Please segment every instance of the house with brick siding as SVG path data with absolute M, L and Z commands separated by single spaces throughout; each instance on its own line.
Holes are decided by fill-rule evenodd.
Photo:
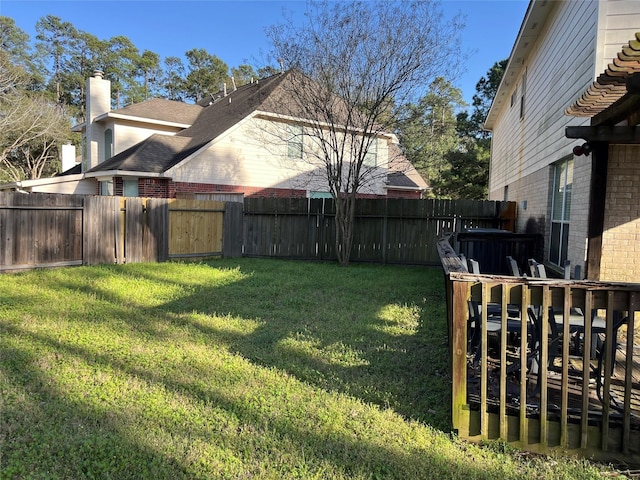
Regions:
M 572 278 L 586 278 L 595 280 L 640 281 L 640 197 L 638 193 L 640 142 L 637 135 L 638 115 L 631 109 L 624 113 L 616 105 L 619 99 L 632 93 L 627 91 L 627 82 L 639 68 L 640 38 L 635 34 L 640 28 L 640 2 L 633 0 L 617 0 L 561 1 L 531 0 L 513 48 L 501 83 L 485 122 L 485 128 L 492 132 L 489 192 L 489 199 L 515 201 L 518 206 L 517 232 L 544 235 L 544 262 L 549 272 L 561 275 L 567 265 Z
M 154 99 L 113 111 L 110 107 L 110 83 L 99 71 L 88 79 L 86 122 L 73 128 L 82 134 L 82 164 L 66 173 L 73 174 L 79 192 L 106 195 L 173 198 L 182 197 L 228 200 L 245 196 L 315 197 L 330 196 L 323 165 L 313 161 L 314 138 L 305 134 L 305 119 L 296 115 L 285 105 L 287 88 L 291 88 L 290 77 L 296 72 L 285 72 L 210 96 L 193 105 L 161 99 Z M 372 174 L 358 194 L 363 197 L 421 198 L 428 185 L 403 155 L 394 134 L 377 133 L 365 161 Z M 61 185 L 63 175 L 54 182 Z

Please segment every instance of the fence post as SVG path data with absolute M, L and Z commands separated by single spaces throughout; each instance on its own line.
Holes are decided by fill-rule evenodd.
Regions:
M 168 220 L 169 216 L 169 205 L 167 199 L 148 198 L 147 201 L 147 221 L 145 226 L 143 243 L 144 256 L 146 261 L 156 262 L 162 262 L 168 260 L 169 228 Z
M 389 205 L 389 200 L 385 198 L 384 207 L 384 213 L 382 230 L 381 247 L 381 251 L 382 263 L 385 264 L 387 263 L 387 257 L 388 253 L 387 249 L 388 227 Z
M 243 209 L 244 203 L 236 202 L 225 202 L 225 209 L 223 223 L 223 257 L 233 258 L 242 256 L 243 238 Z
M 450 274 L 446 274 L 446 279 L 449 301 L 448 310 L 449 314 L 452 379 L 452 421 L 453 429 L 457 430 L 463 425 L 462 418 L 462 410 L 467 403 L 467 327 L 466 323 L 467 313 L 466 309 L 467 299 L 467 282 L 454 281 L 450 279 Z
M 86 196 L 84 203 L 83 220 L 84 224 L 83 263 L 89 265 L 104 263 L 116 263 L 120 236 L 120 205 L 118 197 Z
M 126 263 L 138 263 L 144 261 L 143 246 L 144 224 L 143 220 L 144 216 L 143 203 L 143 198 L 130 197 L 126 198 L 125 209 L 125 250 L 124 254 Z

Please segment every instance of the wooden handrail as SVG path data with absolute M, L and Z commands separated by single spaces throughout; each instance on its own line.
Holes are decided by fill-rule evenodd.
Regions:
M 466 272 L 464 264 L 451 245 L 450 235 L 440 238 L 438 249 L 445 275 L 452 383 L 452 426 L 462 438 L 477 441 L 499 438 L 517 447 L 536 452 L 561 452 L 578 453 L 603 461 L 621 462 L 640 467 L 640 387 L 635 379 L 637 375 L 638 352 L 631 337 L 623 343 L 616 358 L 610 347 L 615 341 L 606 342 L 606 349 L 589 340 L 596 337 L 617 338 L 614 320 L 624 314 L 629 324 L 622 330 L 633 336 L 640 321 L 640 283 L 606 282 L 474 274 Z M 537 335 L 539 372 L 534 376 L 528 366 L 527 337 L 533 333 L 521 317 L 521 339 L 507 336 L 508 307 L 519 306 L 520 312 L 526 312 L 529 305 L 539 306 L 541 312 Z M 469 300 L 482 304 L 481 318 L 474 321 L 473 328 L 480 328 L 479 355 L 471 351 L 467 332 L 470 327 L 468 305 Z M 576 308 L 583 312 L 583 328 L 566 321 L 556 325 L 557 319 L 569 319 Z M 500 333 L 489 349 L 488 321 L 500 325 Z M 502 316 L 490 318 L 488 304 L 496 305 Z M 591 323 L 595 314 L 606 322 L 606 330 Z M 514 362 L 520 365 L 518 372 L 505 373 Z M 593 368 L 595 355 L 603 367 L 598 372 Z M 579 352 L 569 344 L 581 338 Z M 602 401 L 598 401 L 595 388 L 603 388 Z M 614 360 L 618 363 L 616 380 L 612 376 Z M 602 375 L 602 381 L 592 382 L 595 374 Z M 619 400 L 618 410 L 612 400 L 615 394 Z

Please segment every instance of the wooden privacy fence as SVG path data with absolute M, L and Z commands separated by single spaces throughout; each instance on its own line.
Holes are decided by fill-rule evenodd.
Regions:
M 216 255 L 237 256 L 241 254 L 242 204 L 194 200 L 156 199 L 40 194 L 24 194 L 12 192 L 0 192 L 0 270 L 16 270 L 26 268 L 105 263 L 126 263 L 164 261 L 172 258 L 203 257 Z
M 278 198 L 246 198 L 244 203 L 185 199 L 156 199 L 1 192 L 0 197 L 0 270 L 83 264 L 152 262 L 170 259 L 221 255 L 323 260 L 335 260 L 335 205 L 332 199 Z M 423 265 L 436 265 L 440 261 L 435 244 L 442 232 L 459 232 L 474 228 L 494 229 L 512 225 L 515 218 L 515 204 L 504 202 L 455 200 L 362 199 L 357 202 L 352 261 Z
M 472 228 L 511 228 L 515 219 L 515 203 L 509 202 L 458 200 L 363 199 L 359 199 L 356 205 L 354 237 L 351 261 L 424 265 L 438 265 L 439 259 L 436 245 L 438 237 L 445 232 L 459 232 Z M 335 260 L 335 205 L 333 199 L 276 198 L 246 198 L 244 204 L 244 256 L 275 257 L 317 260 Z
M 470 274 L 447 240 L 441 240 L 438 245 L 445 273 L 452 374 L 452 426 L 462 438 L 473 440 L 501 439 L 524 450 L 542 452 L 556 451 L 574 453 L 635 468 L 640 466 L 640 285 L 586 281 L 555 280 Z

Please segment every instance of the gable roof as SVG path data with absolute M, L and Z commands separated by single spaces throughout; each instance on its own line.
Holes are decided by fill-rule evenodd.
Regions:
M 404 188 L 426 190 L 429 188 L 427 183 L 403 153 L 400 147 L 395 144 L 389 144 L 389 171 L 387 175 L 387 187 L 400 189 Z
M 204 146 L 253 112 L 264 106 L 267 111 L 274 111 L 273 105 L 267 107 L 264 102 L 277 88 L 288 73 L 283 73 L 252 83 L 241 86 L 226 96 L 211 98 L 214 102 L 204 107 L 199 106 L 200 112 L 196 121 L 189 127 L 172 136 L 156 134 L 101 163 L 86 173 L 91 173 L 118 170 L 157 173 L 161 173 L 171 168 Z
M 183 102 L 158 98 L 154 98 L 143 102 L 130 105 L 112 112 L 119 115 L 129 116 L 168 122 L 187 124 L 191 125 L 195 122 L 198 116 L 202 111 L 202 106 L 195 104 L 188 104 Z
M 131 105 L 115 110 L 110 111 L 97 117 L 95 121 L 99 121 L 109 118 L 129 119 L 133 121 L 141 121 L 145 123 L 155 123 L 176 126 L 182 128 L 186 128 L 194 123 L 199 115 L 202 111 L 202 106 L 197 104 L 187 104 L 183 102 L 158 98 L 155 98 Z M 86 125 L 86 121 L 73 126 L 71 130 L 75 132 L 81 132 Z
M 292 106 L 286 102 L 287 88 L 292 88 L 293 76 L 297 72 L 289 71 L 241 86 L 226 95 L 218 94 L 204 99 L 198 103 L 199 114 L 191 126 L 173 135 L 154 134 L 143 141 L 101 163 L 87 172 L 95 174 L 112 171 L 131 172 L 144 172 L 150 174 L 160 174 L 170 169 L 203 147 L 255 111 L 269 112 L 279 115 L 290 116 Z M 391 188 L 427 190 L 428 185 L 404 155 L 398 145 L 390 144 L 390 159 L 387 186 Z M 146 112 L 161 108 L 163 102 L 154 102 L 150 105 L 145 101 L 138 109 L 135 105 L 117 111 L 141 116 Z M 191 108 L 188 113 L 195 111 Z

